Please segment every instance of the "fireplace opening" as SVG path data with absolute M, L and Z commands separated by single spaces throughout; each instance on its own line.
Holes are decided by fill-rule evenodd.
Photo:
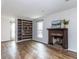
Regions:
M 52 37 L 53 42 L 52 42 L 54 47 L 59 48 L 63 48 L 63 47 L 62 44 L 63 46 L 62 39 L 63 41 L 62 37 Z

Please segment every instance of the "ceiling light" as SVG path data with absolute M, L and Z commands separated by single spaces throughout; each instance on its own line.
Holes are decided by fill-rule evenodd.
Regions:
M 70 0 L 66 0 L 64 1 L 68 1 Z

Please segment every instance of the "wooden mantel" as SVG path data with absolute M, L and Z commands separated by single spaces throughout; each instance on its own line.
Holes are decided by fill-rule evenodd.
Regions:
M 66 28 L 46 28 L 49 30 L 69 30 Z
M 48 28 L 48 34 L 49 38 L 48 43 L 53 45 L 53 37 L 63 38 L 62 39 L 62 47 L 66 49 L 68 49 L 68 29 L 66 28 Z

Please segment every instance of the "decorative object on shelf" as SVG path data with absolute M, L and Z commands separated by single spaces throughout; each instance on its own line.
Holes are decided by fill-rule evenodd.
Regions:
M 68 28 L 69 20 L 62 19 L 64 20 L 53 20 L 52 22 L 52 26 L 50 27 L 55 28 Z
M 69 20 L 65 20 L 64 18 L 63 22 L 64 24 L 64 28 L 68 28 Z
M 52 28 L 63 28 L 63 20 L 53 20 L 52 23 Z

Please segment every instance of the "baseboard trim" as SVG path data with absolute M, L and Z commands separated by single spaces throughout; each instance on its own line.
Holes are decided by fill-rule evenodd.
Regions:
M 39 43 L 41 43 L 46 45 L 50 45 L 49 44 L 36 40 L 31 40 Z
M 73 52 L 77 53 L 77 51 L 71 49 L 67 49 L 70 51 L 74 51 Z
M 16 41 L 16 43 L 26 41 L 31 40 L 33 39 L 22 39 L 24 40 L 20 40 Z
M 5 41 L 1 41 L 1 43 L 13 41 L 16 41 L 14 40 L 9 40 Z

